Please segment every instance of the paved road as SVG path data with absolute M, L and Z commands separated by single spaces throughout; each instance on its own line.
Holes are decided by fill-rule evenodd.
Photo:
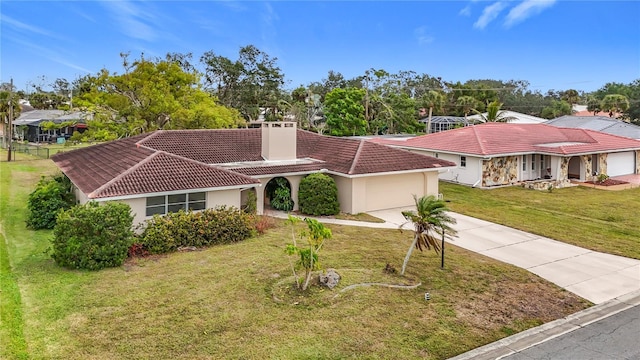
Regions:
M 584 360 L 635 360 L 640 359 L 640 306 L 635 306 L 626 310 L 540 344 L 502 358 L 504 360 L 573 360 L 577 359 Z

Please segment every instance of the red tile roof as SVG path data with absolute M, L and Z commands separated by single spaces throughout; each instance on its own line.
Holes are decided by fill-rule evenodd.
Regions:
M 377 142 L 405 148 L 415 148 L 427 150 L 484 156 L 491 156 L 530 153 L 539 153 L 565 155 L 571 155 L 640 149 L 640 141 L 618 136 L 585 129 L 561 128 L 543 124 L 486 123 L 412 138 L 402 142 L 386 140 L 377 140 Z
M 440 168 L 456 165 L 450 162 L 361 140 L 323 136 L 312 132 L 297 130 L 297 157 L 301 159 L 308 158 L 316 161 L 310 162 L 273 164 L 263 163 L 256 166 L 239 164 L 233 168 L 222 168 L 221 164 L 261 161 L 261 129 L 256 129 L 202 130 L 159 131 L 55 155 L 52 159 L 80 190 L 94 198 L 104 198 L 180 190 L 249 185 L 259 182 L 249 176 L 272 175 L 301 172 L 311 173 L 324 169 L 344 175 L 358 175 Z

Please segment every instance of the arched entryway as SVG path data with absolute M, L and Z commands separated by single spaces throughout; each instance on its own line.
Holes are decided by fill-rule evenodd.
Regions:
M 579 180 L 583 181 L 585 180 L 582 176 L 584 173 L 584 165 L 582 161 L 580 156 L 574 156 L 570 158 L 568 165 L 568 179 L 572 180 Z
M 294 201 L 292 195 L 292 186 L 288 179 L 284 177 L 275 177 L 268 181 L 265 187 L 264 194 L 264 206 L 277 210 L 284 211 L 290 211 L 294 209 Z

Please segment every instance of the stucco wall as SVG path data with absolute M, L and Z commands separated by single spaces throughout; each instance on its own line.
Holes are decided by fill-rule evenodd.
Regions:
M 138 224 L 142 223 L 147 219 L 146 214 L 146 198 L 136 198 L 132 199 L 129 199 L 117 201 L 123 203 L 130 205 L 131 212 L 134 217 L 133 223 L 134 227 Z
M 636 159 L 635 163 L 636 167 L 635 174 L 640 174 L 640 150 L 636 150 L 635 153 Z
M 497 186 L 514 184 L 518 181 L 519 167 L 518 156 L 506 156 L 504 157 L 498 157 L 483 161 L 482 176 L 482 186 L 485 187 Z
M 425 176 L 421 173 L 407 173 L 409 174 L 375 176 L 366 178 L 366 195 L 364 199 L 357 199 L 365 201 L 365 210 L 372 211 L 411 205 L 414 204 L 413 195 L 420 197 L 425 194 Z
M 80 204 L 84 204 L 89 201 L 89 199 L 86 194 L 85 194 L 80 190 L 76 187 L 74 185 L 74 194 L 76 199 L 76 203 Z
M 466 167 L 460 167 L 460 155 L 436 152 L 411 149 L 410 151 L 424 155 L 435 157 L 444 160 L 453 162 L 459 167 L 439 173 L 439 179 L 470 185 L 474 185 L 481 179 L 482 169 L 482 160 L 480 157 L 466 156 Z
M 353 191 L 352 190 L 352 179 L 347 178 L 340 176 L 334 175 L 330 175 L 335 181 L 338 191 L 338 199 L 340 206 L 340 212 L 350 213 L 352 208 L 353 199 L 352 198 Z

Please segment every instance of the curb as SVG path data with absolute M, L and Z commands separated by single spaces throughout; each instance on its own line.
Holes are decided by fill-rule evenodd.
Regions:
M 635 291 L 618 297 L 603 303 L 570 315 L 564 318 L 553 321 L 508 337 L 472 350 L 449 359 L 450 360 L 466 360 L 470 359 L 485 360 L 496 360 L 519 352 L 547 341 L 573 331 L 605 318 L 626 310 L 632 307 L 640 305 L 640 291 Z

